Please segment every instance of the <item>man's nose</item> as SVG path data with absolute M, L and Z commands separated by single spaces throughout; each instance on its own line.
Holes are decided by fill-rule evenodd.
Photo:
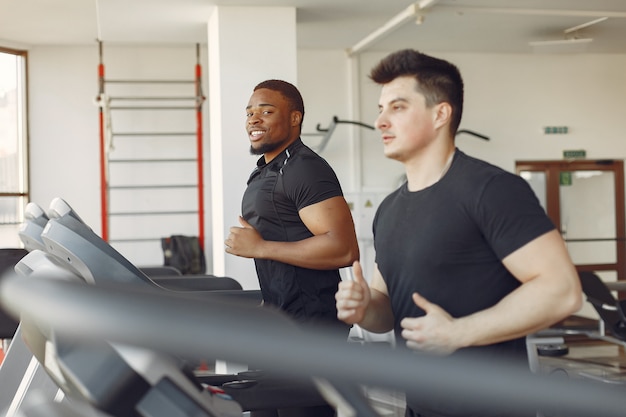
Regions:
M 383 113 L 380 113 L 376 119 L 374 124 L 377 129 L 382 130 L 387 127 L 388 127 L 388 122 L 386 118 L 384 117 Z

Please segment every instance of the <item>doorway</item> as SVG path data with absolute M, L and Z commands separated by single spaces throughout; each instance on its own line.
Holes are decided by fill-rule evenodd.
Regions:
M 626 261 L 624 195 L 624 172 L 622 160 L 557 160 L 555 161 L 516 161 L 516 173 L 528 181 L 548 215 L 562 234 L 574 263 L 579 271 L 595 271 L 606 281 L 626 280 Z

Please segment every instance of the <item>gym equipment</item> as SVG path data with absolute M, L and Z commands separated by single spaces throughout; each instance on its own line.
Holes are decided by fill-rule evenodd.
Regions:
M 38 365 L 45 362 L 46 341 L 50 335 L 43 335 L 27 323 L 22 323 L 11 335 L 15 334 L 15 338 L 8 349 L 4 364 L 0 372 L 0 382 L 2 394 L 0 398 L 0 408 L 5 408 L 13 414 L 33 392 L 47 391 L 49 398 L 57 397 L 59 390 L 59 380 L 53 381 L 48 374 L 50 370 Z M 12 266 L 23 276 L 31 279 L 42 276 L 48 279 L 71 279 L 77 281 L 82 281 L 86 277 L 69 262 L 69 258 L 60 257 L 44 251 L 55 248 L 56 242 L 45 242 L 42 237 L 46 228 L 51 224 L 61 219 L 71 219 L 75 224 L 79 224 L 93 236 L 95 236 L 91 230 L 74 210 L 64 200 L 56 198 L 52 201 L 47 213 L 36 204 L 30 203 L 26 206 L 25 221 L 20 230 L 20 237 L 27 249 L 20 252 L 21 260 L 16 259 Z M 209 282 L 209 280 L 198 277 L 194 280 L 195 286 L 205 289 L 242 289 L 238 282 L 230 278 L 220 277 L 210 281 L 210 285 L 200 285 L 201 282 Z M 184 288 L 183 283 L 179 282 L 174 287 Z M 24 339 L 31 341 L 27 347 L 24 343 Z M 92 259 L 96 264 L 99 259 Z
M 20 409 L 23 403 L 35 395 L 52 399 L 57 397 L 59 393 L 59 387 L 49 376 L 31 350 L 32 347 L 36 352 L 42 349 L 39 343 L 34 343 L 30 346 L 26 344 L 24 334 L 24 325 L 21 320 L 13 337 L 0 368 L 0 411 L 5 411 L 7 416 L 12 416 Z M 45 279 L 56 279 L 80 281 L 80 277 L 72 274 L 55 258 L 41 250 L 35 249 L 25 255 L 15 266 L 15 271 L 23 276 L 21 278 L 38 277 L 45 277 Z M 6 271 L 4 275 L 11 273 Z
M 50 378 L 47 373 L 35 358 L 23 339 L 20 325 L 17 330 L 0 368 L 0 411 L 0 415 L 11 417 L 26 403 L 33 397 L 41 397 L 51 401 L 58 398 L 59 388 Z
M 50 218 L 45 229 L 41 234 L 41 238 L 46 247 L 47 252 L 56 257 L 70 269 L 91 284 L 106 283 L 114 281 L 131 285 L 146 285 L 169 291 L 192 291 L 199 296 L 210 296 L 216 291 L 236 291 L 236 296 L 240 296 L 253 302 L 260 303 L 261 297 L 260 291 L 243 291 L 239 283 L 230 277 L 218 277 L 210 275 L 195 275 L 177 276 L 157 275 L 150 277 L 140 268 L 135 266 L 93 231 L 80 217 L 64 199 L 56 198 L 51 201 L 49 211 Z
M 240 284 L 231 278 L 199 276 L 173 277 L 161 276 L 153 281 L 94 233 L 63 199 L 54 199 L 50 206 L 48 221 L 41 235 L 46 251 L 34 250 L 20 262 L 16 270 L 24 276 L 31 278 L 39 277 L 68 279 L 100 285 L 123 284 L 128 287 L 141 286 L 152 290 L 178 292 L 212 301 L 217 294 L 222 298 L 229 297 L 229 302 L 248 303 L 257 309 L 260 299 L 260 291 L 242 291 Z M 43 334 L 25 322 L 23 337 L 29 341 L 29 347 L 62 391 L 74 395 L 88 393 L 87 398 L 98 410 L 113 411 L 117 403 L 125 403 L 122 397 L 113 395 L 119 386 L 138 386 L 141 395 L 148 391 L 144 381 L 146 357 L 155 357 L 154 353 L 147 350 L 141 354 L 122 355 L 129 348 L 100 346 L 96 349 L 79 345 L 66 344 L 53 338 L 53 334 Z M 284 404 L 295 406 L 326 404 L 311 382 L 300 384 L 259 374 L 252 388 L 249 380 L 243 381 L 243 375 L 195 376 L 190 380 L 197 385 L 201 380 L 212 385 L 223 380 L 247 408 L 274 407 Z M 171 387 L 163 388 L 163 375 L 192 375 L 190 363 L 195 363 L 198 359 L 172 361 L 168 356 L 157 355 L 153 362 L 154 369 L 162 369 L 168 364 L 171 369 L 149 379 L 152 386 L 171 391 Z M 115 382 L 109 388 L 98 379 L 90 381 L 89 376 L 101 374 L 88 363 L 107 363 L 106 371 Z M 300 401 L 288 395 L 286 400 L 277 397 L 277 392 L 289 394 L 300 393 Z M 70 360 L 75 357 L 92 359 L 82 363 Z M 176 384 L 189 384 L 190 378 L 184 378 Z M 139 368 L 139 372 L 130 372 L 131 367 Z M 261 397 L 253 392 L 264 392 Z M 60 372 L 61 367 L 67 371 Z
M 99 57 L 98 74 L 98 95 L 96 99 L 99 109 L 99 126 L 101 225 L 102 236 L 105 241 L 115 241 L 117 230 L 111 230 L 110 219 L 112 215 L 127 221 L 141 215 L 152 225 L 152 229 L 158 230 L 159 214 L 179 215 L 197 215 L 197 228 L 200 247 L 205 248 L 204 215 L 203 113 L 202 108 L 205 98 L 202 89 L 202 72 L 199 43 L 195 45 L 195 76 L 190 80 L 170 79 L 151 80 L 141 79 L 112 79 L 105 77 L 105 70 L 102 40 L 98 40 Z M 127 168 L 141 166 L 142 173 L 165 169 L 172 170 L 179 165 L 172 164 L 181 164 L 185 167 L 195 168 L 196 176 L 192 184 L 173 184 L 157 186 L 150 184 L 131 184 L 119 180 Z M 159 138 L 176 143 L 176 148 L 183 149 L 191 144 L 185 139 L 194 139 L 194 146 L 186 149 L 194 152 L 194 158 L 177 158 L 152 152 L 148 157 L 136 158 L 157 147 Z M 197 205 L 193 211 L 176 209 L 166 201 L 172 192 L 180 192 L 190 188 L 197 198 Z M 130 213 L 117 209 L 129 191 L 140 197 L 136 201 L 153 201 L 158 210 L 142 209 L 141 203 Z M 181 112 L 195 115 L 194 130 L 176 128 L 164 122 L 178 119 Z M 114 140 L 123 143 L 144 144 L 144 152 L 123 152 L 124 146 L 113 147 Z M 113 131 L 113 121 L 121 113 L 122 122 Z M 167 87 L 168 94 L 159 93 L 159 85 Z M 151 123 L 150 114 L 161 119 L 159 123 Z M 112 83 L 114 95 L 110 95 L 105 91 Z M 140 244 L 143 239 L 134 238 L 126 241 Z M 132 112 L 140 111 L 141 117 L 132 118 Z M 152 84 L 155 88 L 141 89 L 146 83 Z M 123 120 L 132 120 L 125 130 Z M 137 88 L 146 92 L 138 97 Z M 163 192 L 164 186 L 169 191 Z M 143 142 L 141 138 L 150 142 Z M 152 239 L 158 241 L 157 236 Z
M 26 250 L 29 251 L 36 249 L 45 250 L 45 246 L 41 238 L 41 234 L 47 223 L 49 218 L 42 208 L 33 202 L 29 202 L 25 207 L 24 216 L 24 221 L 19 227 L 18 234 Z
M 0 250 L 0 276 L 8 270 L 14 268 L 17 262 L 28 252 L 24 249 L 16 248 L 4 248 Z M 6 349 L 6 345 L 5 340 L 12 339 L 19 323 L 14 319 L 6 314 L 1 308 L 0 310 L 0 348 Z
M 593 272 L 587 271 L 579 271 L 579 277 L 586 300 L 592 305 L 600 317 L 596 325 L 594 320 L 588 320 L 589 324 L 570 326 L 556 326 L 527 337 L 527 343 L 531 368 L 534 372 L 538 372 L 572 378 L 591 380 L 618 387 L 622 389 L 626 386 L 626 375 L 623 370 L 626 364 L 620 357 L 619 351 L 626 346 L 626 317 L 624 313 L 626 302 L 615 299 L 610 290 L 609 285 Z M 607 343 L 587 344 L 586 351 L 583 355 L 580 349 L 573 351 L 573 347 L 565 344 L 565 336 L 579 336 Z M 615 345 L 615 350 L 611 349 L 611 345 Z
M 0 302 L 15 314 L 20 313 L 41 327 L 54 329 L 56 335 L 91 341 L 103 338 L 117 344 L 145 346 L 180 357 L 191 357 L 201 355 L 208 350 L 228 360 L 256 363 L 266 369 L 272 369 L 281 376 L 299 378 L 310 376 L 332 382 L 332 387 L 353 387 L 357 384 L 392 388 L 451 401 L 455 399 L 470 404 L 488 403 L 496 409 L 524 411 L 560 407 L 568 416 L 587 417 L 594 414 L 609 417 L 623 416 L 623 389 L 589 381 L 568 379 L 558 380 L 525 372 L 507 362 L 474 356 L 470 361 L 458 357 L 440 358 L 399 349 L 381 351 L 379 347 L 342 343 L 325 333 L 313 329 L 303 332 L 280 325 L 285 318 L 273 310 L 260 309 L 254 315 L 250 315 L 250 306 L 219 302 L 209 303 L 177 293 L 150 291 L 137 287 L 132 288 L 93 286 L 58 280 L 21 280 L 10 277 L 0 284 Z
M 42 325 L 39 317 L 35 321 L 38 329 L 51 329 L 43 336 L 44 346 L 53 346 L 55 354 L 47 356 L 44 348 L 43 362 L 64 371 L 65 380 L 73 383 L 65 388 L 70 392 L 88 393 L 87 398 L 109 398 L 111 392 L 116 393 L 114 386 L 138 386 L 140 393 L 161 397 L 165 395 L 175 406 L 179 406 L 178 397 L 184 398 L 188 389 L 192 389 L 184 378 L 174 387 L 160 385 L 160 380 L 147 378 L 144 374 L 149 370 L 138 366 L 136 362 L 146 363 L 145 357 L 157 358 L 149 361 L 153 367 L 164 370 L 159 374 L 161 379 L 170 374 L 185 375 L 184 361 L 180 362 L 175 359 L 184 358 L 188 361 L 205 356 L 207 352 L 228 360 L 257 364 L 265 369 L 272 369 L 272 377 L 290 381 L 306 381 L 309 376 L 315 376 L 317 385 L 327 398 L 333 398 L 337 407 L 342 408 L 341 400 L 355 393 L 362 397 L 355 387 L 359 384 L 413 390 L 417 387 L 429 395 L 450 395 L 450 388 L 454 391 L 462 388 L 449 381 L 445 383 L 431 372 L 437 372 L 449 366 L 461 365 L 455 361 L 435 365 L 436 359 L 428 358 L 428 364 L 421 364 L 420 370 L 413 369 L 414 374 L 428 375 L 429 383 L 433 382 L 434 386 L 422 387 L 418 382 L 409 388 L 389 381 L 379 374 L 363 374 L 363 370 L 358 370 L 335 363 L 336 368 L 332 371 L 327 368 L 329 359 L 336 354 L 341 356 L 348 344 L 342 343 L 314 331 L 304 333 L 291 329 L 284 317 L 268 309 L 261 309 L 250 303 L 239 303 L 215 296 L 212 301 L 184 291 L 166 291 L 154 285 L 129 285 L 117 280 L 106 281 L 106 275 L 97 274 L 97 264 L 80 259 L 73 251 L 89 255 L 91 248 L 82 253 L 80 248 L 89 248 L 91 234 L 85 232 L 85 225 L 71 216 L 63 216 L 56 219 L 51 219 L 45 235 L 54 230 L 47 238 L 60 245 L 58 249 L 50 246 L 56 262 L 61 264 L 69 271 L 78 272 L 83 279 L 82 272 L 88 271 L 87 281 L 99 282 L 96 286 L 88 286 L 81 282 L 81 287 L 95 288 L 99 291 L 113 291 L 108 299 L 108 314 L 112 314 L 111 302 L 115 303 L 114 314 L 117 318 L 116 326 L 126 329 L 112 329 L 110 324 L 102 326 L 91 311 L 81 312 L 79 323 L 77 318 L 64 317 L 60 330 L 56 322 L 44 321 Z M 99 367 L 85 373 L 85 363 L 117 363 L 114 381 L 107 385 L 97 378 L 90 380 L 89 376 L 100 375 Z M 194 336 L 185 333 L 188 326 L 201 333 L 207 333 L 206 329 L 210 329 L 210 337 L 197 346 L 188 346 L 198 341 Z M 65 280 L 31 280 L 22 282 L 37 282 L 39 289 L 49 284 L 66 286 L 76 284 Z M 95 319 L 98 324 L 97 336 L 93 334 L 93 329 L 84 333 L 82 329 L 90 319 Z M 471 387 L 466 388 L 471 392 L 461 398 L 466 401 L 475 396 L 477 381 L 466 381 Z M 262 379 L 256 380 L 256 384 L 247 380 L 241 381 L 239 376 L 232 382 L 244 386 L 248 384 L 258 387 L 265 385 Z M 161 332 L 161 342 L 155 342 L 143 333 L 151 329 L 155 332 Z M 47 307 L 54 310 L 53 317 L 57 312 L 58 307 L 55 303 L 54 291 L 48 295 L 49 301 Z M 133 337 L 118 339 L 116 331 L 128 331 L 128 325 L 132 328 Z M 70 246 L 72 233 L 81 236 L 83 246 Z M 294 349 L 298 360 L 305 360 L 310 369 L 304 372 L 293 357 Z M 107 402 L 100 400 L 91 403 L 108 411 L 107 404 L 116 404 L 120 401 Z M 389 351 L 376 350 L 377 359 L 369 358 L 375 360 L 395 354 Z M 350 401 L 367 410 L 367 402 L 361 397 Z M 525 406 L 539 405 L 548 400 L 541 396 L 534 401 L 527 402 Z M 495 406 L 518 406 L 517 402 L 510 402 L 505 394 L 506 401 Z M 140 307 L 146 298 L 152 302 L 150 310 Z M 149 315 L 147 322 L 137 322 L 136 315 Z M 482 368 L 471 368 L 467 372 L 485 375 Z M 173 306 L 181 312 L 169 318 L 162 313 L 171 314 Z M 137 406 L 144 397 L 138 394 L 131 403 Z M 350 355 L 359 357 L 368 350 L 351 351 Z M 155 417 L 160 415 L 161 407 L 150 408 Z M 504 364 L 499 364 L 500 372 L 513 371 Z M 512 379 L 507 375 L 494 377 L 506 380 L 508 385 Z M 419 362 L 419 354 L 404 358 Z M 37 272 L 39 268 L 34 268 L 34 275 L 44 277 L 46 273 Z M 253 374 L 244 373 L 240 378 L 259 377 Z M 82 301 L 90 299 L 73 292 L 73 297 L 80 297 Z M 362 364 L 368 371 L 373 368 L 372 363 Z M 105 397 L 93 395 L 101 391 L 108 393 Z M 185 340 L 184 346 L 177 346 L 179 340 Z M 111 252 L 109 258 L 115 258 L 116 252 Z M 116 297 L 117 292 L 123 293 L 121 299 Z M 82 306 L 90 311 L 89 303 Z M 166 353 L 157 355 L 153 350 Z M 141 353 L 128 355 L 128 351 Z M 358 415 L 368 415 L 366 410 Z M 322 352 L 311 350 L 321 348 Z M 519 378 L 513 373 L 513 380 Z M 98 247 L 98 239 L 93 246 Z M 40 300 L 35 296 L 34 303 Z M 92 357 L 92 360 L 79 360 Z M 123 310 L 125 315 L 118 316 Z M 165 332 L 169 337 L 162 337 Z M 184 339 L 177 338 L 184 334 Z M 331 343 L 323 348 L 324 343 Z M 104 343 L 101 348 L 98 343 Z M 395 373 L 395 367 L 390 369 Z M 83 337 L 88 338 L 86 343 Z
M 43 390 L 49 399 L 58 397 L 59 389 L 69 398 L 70 404 L 86 402 L 107 415 L 118 416 L 139 416 L 139 409 L 143 416 L 187 415 L 182 413 L 193 411 L 192 416 L 209 417 L 217 415 L 228 417 L 240 417 L 242 412 L 240 407 L 235 401 L 220 393 L 203 389 L 185 367 L 184 361 L 171 356 L 139 348 L 120 345 L 112 345 L 105 341 L 77 343 L 62 337 L 58 338 L 51 329 L 39 327 L 26 317 L 21 317 L 19 337 L 11 346 L 7 355 L 7 368 L 0 369 L 0 379 L 4 393 L 12 396 L 2 400 L 8 414 L 12 414 L 21 408 L 22 403 Z M 76 268 L 70 268 L 67 263 L 52 255 L 35 249 L 26 255 L 16 266 L 16 271 L 29 281 L 59 280 L 85 283 L 84 278 Z M 72 215 L 59 218 L 69 218 L 76 220 Z M 21 380 L 14 376 L 24 374 Z M 141 370 L 136 372 L 133 366 Z
M 260 291 L 242 291 L 238 283 L 234 286 L 231 278 L 219 278 L 201 279 L 188 276 L 169 278 L 163 277 L 153 280 L 149 278 L 100 238 L 76 215 L 67 215 L 75 212 L 62 199 L 55 199 L 52 204 L 61 215 L 52 217 L 42 235 L 48 252 L 66 264 L 67 268 L 84 278 L 86 282 L 98 285 L 107 285 L 113 282 L 143 286 L 147 284 L 156 290 L 179 292 L 195 297 L 201 297 L 210 301 L 217 295 L 223 298 L 227 296 L 240 302 L 249 301 L 256 307 L 260 301 Z M 222 387 L 247 409 L 270 408 L 293 406 L 321 405 L 326 403 L 311 383 L 299 384 L 270 376 L 265 373 L 256 375 L 256 385 L 252 386 L 242 383 L 243 375 L 231 375 L 229 384 Z M 202 375 L 198 380 L 213 386 L 225 376 Z M 246 374 L 245 379 L 250 380 Z
M 37 392 L 33 397 L 26 401 L 24 405 L 13 414 L 16 417 L 111 417 L 110 415 L 99 412 L 90 406 L 76 403 L 69 404 L 66 402 L 57 402 L 49 399 Z
M 615 299 L 607 285 L 593 272 L 583 271 L 579 273 L 583 291 L 586 295 L 587 301 L 591 303 L 601 319 L 601 326 L 598 333 L 599 338 L 626 346 L 626 316 L 624 310 L 626 307 L 626 300 L 619 300 Z M 606 334 L 607 329 L 609 334 Z
M 98 410 L 113 416 L 159 416 L 182 415 L 207 417 L 217 415 L 226 417 L 241 416 L 242 410 L 238 403 L 217 388 L 203 389 L 185 361 L 170 355 L 135 347 L 98 341 L 77 341 L 56 335 L 51 328 L 34 324 L 28 317 L 21 317 L 22 337 L 36 358 L 52 379 L 71 400 L 89 403 Z M 64 271 L 61 263 L 49 254 L 37 250 L 28 254 L 17 269 L 31 281 L 68 281 L 84 283 L 83 279 L 70 270 Z M 229 381 L 231 389 L 244 394 L 243 402 L 253 403 L 248 408 L 275 406 L 279 404 L 302 405 L 302 401 L 274 399 L 273 403 L 262 400 L 245 389 L 250 381 L 237 380 L 238 376 L 222 377 Z M 297 393 L 299 388 L 312 390 L 309 385 L 290 380 L 290 391 L 285 389 L 287 382 L 283 379 L 263 378 L 258 379 L 258 384 L 271 399 L 277 389 L 287 393 Z M 238 302 L 242 306 L 255 309 L 246 313 L 252 316 L 259 314 L 255 304 Z M 311 401 L 317 405 L 323 399 L 319 395 Z M 124 292 L 137 287 L 123 285 Z M 21 397 L 18 403 L 22 402 L 26 396 L 18 393 Z M 296 327 L 284 317 L 288 326 Z M 233 306 L 233 300 L 229 299 L 228 304 Z M 102 283 L 98 284 L 108 286 L 112 283 Z M 187 293 L 193 299 L 195 294 Z M 153 287 L 148 290 L 157 292 Z
M 610 285 L 615 283 L 605 283 L 596 273 L 589 271 L 580 271 L 579 276 L 582 288 L 587 301 L 594 307 L 600 318 L 596 327 L 592 328 L 576 328 L 572 329 L 564 328 L 554 328 L 548 329 L 539 333 L 549 337 L 554 335 L 557 339 L 545 343 L 552 344 L 562 344 L 562 337 L 560 343 L 558 339 L 560 335 L 583 335 L 592 339 L 602 340 L 626 347 L 626 300 L 617 300 L 611 292 Z
M 181 271 L 174 267 L 170 266 L 148 266 L 144 267 L 140 267 L 141 271 L 152 278 L 162 276 L 169 276 L 167 277 L 176 276 L 182 276 Z

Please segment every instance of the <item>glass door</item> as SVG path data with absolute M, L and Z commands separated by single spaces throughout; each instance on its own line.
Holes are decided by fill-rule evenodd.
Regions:
M 626 280 L 624 209 L 624 192 L 623 161 L 611 160 L 562 160 L 558 161 L 516 161 L 516 172 L 528 181 L 548 215 L 559 229 L 566 243 L 571 256 L 578 270 L 596 271 L 606 281 Z

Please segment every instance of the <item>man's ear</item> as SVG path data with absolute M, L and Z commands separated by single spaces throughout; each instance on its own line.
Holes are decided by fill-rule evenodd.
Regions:
M 435 104 L 434 121 L 435 128 L 439 128 L 445 125 L 450 123 L 452 115 L 452 108 L 450 104 L 446 102 L 443 102 L 436 105 Z
M 294 111 L 291 112 L 291 118 L 292 126 L 298 126 L 301 124 L 302 118 L 302 113 L 294 110 Z

